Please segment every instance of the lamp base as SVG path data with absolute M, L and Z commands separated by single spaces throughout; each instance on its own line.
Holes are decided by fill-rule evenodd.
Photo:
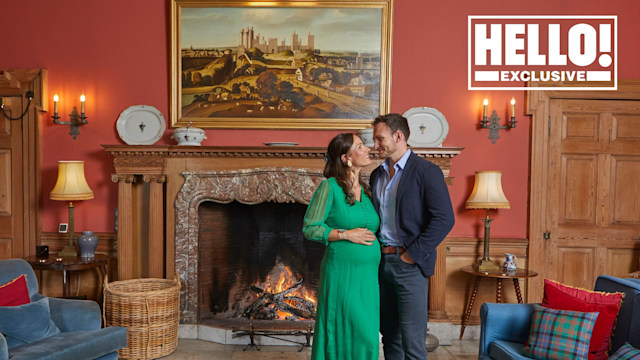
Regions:
M 479 271 L 484 272 L 496 271 L 500 270 L 500 266 L 497 265 L 487 258 L 483 258 L 485 259 L 481 259 L 478 269 Z
M 75 247 L 75 246 L 70 245 L 66 245 L 58 254 L 58 256 L 63 257 L 74 257 L 74 258 L 78 256 L 78 253 Z

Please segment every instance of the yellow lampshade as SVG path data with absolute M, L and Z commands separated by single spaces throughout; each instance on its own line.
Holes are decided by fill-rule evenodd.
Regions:
M 509 202 L 504 194 L 501 183 L 502 171 L 479 171 L 475 173 L 475 182 L 473 190 L 465 205 L 466 209 L 509 209 L 510 206 Z
M 55 200 L 69 201 L 93 199 L 94 195 L 87 182 L 84 173 L 84 161 L 58 161 L 58 176 L 56 184 L 50 194 L 50 199 Z

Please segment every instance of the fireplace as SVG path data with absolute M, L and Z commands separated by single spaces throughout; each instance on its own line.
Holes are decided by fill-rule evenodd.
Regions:
M 257 168 L 227 171 L 199 172 L 183 172 L 185 182 L 176 197 L 176 270 L 184 285 L 181 291 L 181 322 L 190 324 L 215 322 L 219 320 L 227 323 L 234 319 L 268 317 L 269 310 L 256 314 L 245 314 L 245 310 L 262 295 L 257 289 L 264 289 L 268 284 L 267 277 L 274 274 L 274 270 L 286 266 L 291 271 L 293 285 L 301 279 L 308 296 L 314 297 L 318 286 L 318 273 L 324 245 L 303 240 L 301 230 L 304 213 L 314 191 L 323 178 L 321 171 L 314 169 L 270 168 Z M 295 297 L 286 303 L 297 307 Z M 296 297 L 305 299 L 305 292 Z
M 200 205 L 205 203 L 255 205 L 265 203 L 288 205 L 308 204 L 313 192 L 322 179 L 326 147 L 244 147 L 149 145 L 104 145 L 105 150 L 114 157 L 115 172 L 111 179 L 118 183 L 117 281 L 144 277 L 171 278 L 178 273 L 182 283 L 180 309 L 181 329 L 196 329 L 200 318 L 199 293 L 199 259 Z M 430 282 L 429 319 L 449 319 L 445 310 L 446 268 L 446 254 L 444 244 L 438 248 L 437 269 Z M 449 184 L 454 180 L 449 174 L 453 159 L 463 148 L 412 148 L 415 153 L 437 164 L 442 170 Z M 373 170 L 380 162 L 375 151 L 371 151 L 374 162 L 365 172 Z
M 249 205 L 234 201 L 227 204 L 209 201 L 201 203 L 198 209 L 199 226 L 198 237 L 198 255 L 199 259 L 198 276 L 198 324 L 229 323 L 233 320 L 314 320 L 320 264 L 324 250 L 324 244 L 304 240 L 301 229 L 306 205 L 299 203 L 281 203 L 267 202 Z

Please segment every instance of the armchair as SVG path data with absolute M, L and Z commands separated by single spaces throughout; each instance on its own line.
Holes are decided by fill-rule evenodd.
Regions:
M 101 310 L 95 301 L 48 298 L 50 319 L 60 332 L 33 342 L 26 342 L 8 335 L 0 334 L 0 360 L 11 359 L 66 359 L 98 359 L 102 360 L 118 358 L 117 350 L 126 346 L 126 328 L 120 327 L 101 328 L 102 324 Z M 22 259 L 0 260 L 0 284 L 4 284 L 25 273 L 29 297 L 32 303 L 36 302 L 46 297 L 38 293 L 39 287 L 34 271 L 28 263 Z M 7 320 L 0 317 L 0 323 Z
M 492 359 L 529 359 L 522 355 L 523 346 L 529 336 L 533 311 L 533 304 L 508 304 L 484 303 L 480 309 L 481 325 L 481 332 L 479 346 L 479 359 L 485 360 Z M 640 347 L 640 321 L 640 281 L 631 279 L 625 279 L 604 275 L 600 275 L 597 280 L 595 286 L 595 291 L 614 292 L 624 292 L 625 296 L 619 312 L 614 332 L 612 337 L 610 355 L 627 341 L 636 348 Z

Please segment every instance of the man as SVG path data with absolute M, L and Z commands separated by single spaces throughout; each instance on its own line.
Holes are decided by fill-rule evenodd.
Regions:
M 427 330 L 428 277 L 433 275 L 436 259 L 436 248 L 452 228 L 454 223 L 453 209 L 441 169 L 434 164 L 418 156 L 410 150 L 407 143 L 410 133 L 406 118 L 396 113 L 378 116 L 374 121 L 374 144 L 381 158 L 387 158 L 371 175 L 371 184 L 374 206 L 382 219 L 378 235 L 382 248 L 382 257 L 379 273 L 381 300 L 381 329 L 385 360 L 428 359 L 425 345 Z

